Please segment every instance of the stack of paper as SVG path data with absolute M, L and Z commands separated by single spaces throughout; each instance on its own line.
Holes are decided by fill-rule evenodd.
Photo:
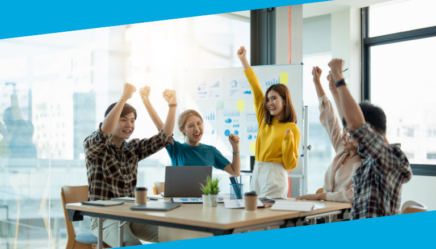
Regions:
M 278 200 L 274 202 L 276 203 L 271 207 L 271 210 L 288 211 L 292 211 L 311 212 L 314 207 L 314 203 L 312 202 L 289 201 L 287 200 Z

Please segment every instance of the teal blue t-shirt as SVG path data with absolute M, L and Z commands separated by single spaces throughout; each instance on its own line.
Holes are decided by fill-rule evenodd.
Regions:
M 185 143 L 174 141 L 174 145 L 169 144 L 166 149 L 171 159 L 173 166 L 212 166 L 218 169 L 224 170 L 224 169 L 230 162 L 213 146 L 202 144 L 198 146 L 191 146 Z

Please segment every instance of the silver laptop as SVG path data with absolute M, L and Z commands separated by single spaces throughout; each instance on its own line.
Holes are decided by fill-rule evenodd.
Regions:
M 164 197 L 201 197 L 202 193 L 200 184 L 201 182 L 204 186 L 206 183 L 207 176 L 212 177 L 212 166 L 167 166 L 165 174 L 165 186 Z

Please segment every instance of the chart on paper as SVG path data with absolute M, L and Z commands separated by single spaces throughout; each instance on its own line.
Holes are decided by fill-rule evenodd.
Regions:
M 228 108 L 223 110 L 223 119 L 224 135 L 227 137 L 231 134 L 237 135 L 241 137 L 241 112 L 237 111 L 237 109 L 235 108 Z
M 231 78 L 226 78 L 227 90 L 227 98 L 230 99 L 251 99 L 253 98 L 252 91 L 250 85 L 248 81 L 245 77 L 233 77 Z

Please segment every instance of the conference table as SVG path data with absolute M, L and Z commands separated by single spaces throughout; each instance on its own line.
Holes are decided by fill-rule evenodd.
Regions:
M 107 207 L 84 205 L 80 203 L 71 203 L 66 205 L 70 221 L 76 221 L 83 220 L 83 216 L 98 217 L 99 228 L 98 239 L 98 248 L 102 248 L 102 225 L 103 219 L 107 219 L 118 220 L 119 247 L 124 246 L 122 244 L 123 231 L 122 226 L 123 222 L 134 222 L 155 225 L 159 226 L 159 242 L 223 235 L 263 230 L 301 226 L 305 220 L 315 220 L 319 217 L 326 217 L 327 222 L 330 222 L 332 216 L 336 216 L 341 219 L 348 219 L 351 204 L 325 201 L 310 201 L 315 203 L 314 209 L 310 212 L 278 211 L 273 211 L 270 207 L 262 208 L 258 208 L 257 211 L 247 211 L 244 209 L 229 209 L 220 204 L 216 207 L 203 206 L 202 204 L 182 204 L 182 206 L 166 212 L 160 211 L 135 211 L 129 209 L 136 204 L 126 202 L 122 205 L 112 206 Z

